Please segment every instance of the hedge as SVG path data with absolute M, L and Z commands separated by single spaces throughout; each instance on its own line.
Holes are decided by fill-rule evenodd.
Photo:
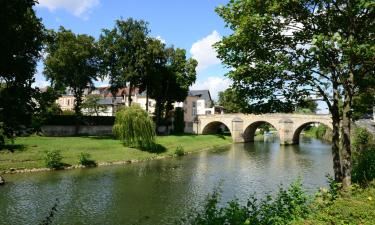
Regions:
M 106 125 L 110 126 L 114 125 L 115 117 L 111 116 L 83 116 L 77 117 L 73 115 L 53 115 L 46 119 L 46 120 L 43 125 Z

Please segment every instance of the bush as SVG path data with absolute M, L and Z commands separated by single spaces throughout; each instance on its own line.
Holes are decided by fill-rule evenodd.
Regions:
M 88 153 L 82 152 L 79 156 L 79 163 L 80 165 L 88 167 L 95 166 L 97 165 L 95 161 L 91 159 L 91 155 Z
M 185 154 L 185 152 L 182 146 L 178 146 L 175 150 L 175 155 L 180 156 L 186 155 Z
M 352 146 L 353 146 L 355 151 L 361 151 L 365 148 L 370 144 L 372 139 L 371 135 L 366 129 L 362 128 L 356 128 L 354 132 L 354 135 L 352 141 Z
M 6 140 L 6 136 L 5 132 L 3 128 L 3 124 L 4 123 L 0 122 L 0 148 L 1 150 L 1 146 L 5 145 Z
M 52 150 L 54 151 L 47 151 L 45 157 L 45 163 L 47 168 L 56 169 L 60 169 L 63 165 L 62 161 L 62 157 L 60 151 L 56 150 Z
M 352 170 L 352 181 L 359 184 L 364 185 L 366 185 L 371 181 L 375 179 L 375 146 L 373 145 L 363 149 L 359 152 L 355 152 L 353 155 L 352 160 L 353 165 Z
M 73 126 L 78 124 L 79 125 L 105 125 L 110 126 L 114 125 L 115 117 L 109 116 L 81 116 L 78 118 L 74 115 L 53 115 L 51 116 L 50 116 L 45 120 L 43 124 L 46 125 L 69 125 Z
M 139 147 L 143 149 L 151 149 L 154 147 L 155 133 L 155 127 L 154 123 L 146 111 L 141 108 L 142 107 L 135 105 L 130 106 L 132 107 L 126 107 L 119 110 L 116 115 L 115 123 L 113 127 L 113 134 L 119 139 L 123 141 L 126 146 L 135 147 Z
M 251 196 L 245 206 L 239 204 L 238 200 L 234 200 L 228 203 L 225 207 L 221 208 L 218 207 L 220 196 L 217 191 L 208 197 L 204 205 L 203 210 L 200 210 L 189 218 L 179 221 L 183 224 L 207 225 L 228 224 L 249 224 L 253 225 L 268 224 L 286 224 L 304 218 L 306 218 L 310 211 L 308 198 L 302 189 L 301 181 L 295 181 L 286 191 L 281 186 L 275 198 L 269 195 L 262 200 L 258 200 L 255 196 Z

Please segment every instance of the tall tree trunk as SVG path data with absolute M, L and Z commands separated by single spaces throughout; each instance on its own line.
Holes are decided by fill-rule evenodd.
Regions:
M 75 102 L 74 108 L 75 114 L 75 135 L 78 135 L 79 133 L 80 125 L 81 113 L 82 115 L 81 111 L 82 99 L 83 91 L 82 91 L 79 90 L 74 92 Z
M 330 109 L 332 116 L 332 129 L 333 127 L 332 136 L 332 150 L 333 162 L 334 178 L 336 182 L 341 182 L 342 180 L 342 172 L 340 156 L 340 123 L 339 102 L 339 96 L 338 85 L 335 81 L 333 84 L 333 101 L 332 105 Z
M 130 107 L 132 103 L 132 96 L 131 98 L 132 90 L 132 84 L 130 81 L 129 85 L 128 94 L 128 106 Z
M 351 186 L 351 172 L 352 168 L 351 159 L 351 143 L 350 139 L 351 129 L 351 117 L 352 119 L 351 112 L 352 100 L 353 92 L 352 94 L 353 89 L 352 86 L 354 81 L 353 79 L 354 77 L 352 72 L 349 72 L 349 77 L 346 82 L 347 82 L 344 87 L 344 94 L 343 115 L 341 133 L 342 139 L 341 143 L 342 157 L 342 167 L 343 177 L 342 181 L 344 190 Z
M 148 114 L 149 103 L 148 88 L 148 84 L 146 84 L 146 110 Z

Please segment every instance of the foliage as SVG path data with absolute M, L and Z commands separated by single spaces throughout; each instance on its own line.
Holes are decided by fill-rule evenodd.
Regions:
M 196 81 L 196 73 L 197 61 L 193 59 L 186 59 L 186 50 L 177 48 L 175 50 L 173 47 L 165 48 L 162 45 L 161 51 L 163 52 L 162 63 L 155 67 L 154 70 L 153 75 L 149 78 L 151 83 L 153 84 L 153 88 L 148 90 L 150 97 L 156 100 L 156 110 L 155 108 L 156 123 L 160 125 L 163 117 L 168 118 L 168 112 L 173 109 L 172 103 L 184 101 L 188 94 L 189 87 Z
M 357 152 L 353 154 L 353 159 L 352 164 L 353 162 L 352 178 L 353 182 L 358 183 L 363 185 L 367 185 L 368 183 L 369 182 L 375 179 L 375 146 L 373 145 L 364 149 L 360 152 Z
M 44 73 L 47 79 L 51 81 L 52 86 L 56 89 L 65 91 L 68 87 L 72 91 L 75 98 L 74 110 L 76 115 L 81 115 L 82 99 L 85 90 L 89 85 L 93 85 L 93 80 L 96 80 L 99 70 L 99 52 L 93 37 L 83 34 L 76 35 L 72 31 L 67 30 L 63 27 L 60 27 L 58 32 L 49 31 L 49 40 L 47 44 L 46 51 L 48 54 L 44 61 L 45 64 Z
M 245 102 L 243 102 L 237 94 L 235 90 L 231 88 L 229 88 L 224 91 L 220 92 L 219 91 L 218 97 L 219 95 L 218 105 L 224 107 L 225 112 L 230 113 L 235 113 L 242 112 L 244 106 L 240 106 Z
M 95 161 L 91 159 L 91 155 L 89 153 L 83 152 L 79 155 L 79 163 L 80 165 L 89 167 L 91 166 L 95 166 L 97 165 Z
M 33 98 L 37 103 L 32 118 L 32 126 L 34 130 L 38 132 L 41 131 L 41 127 L 45 122 L 47 120 L 52 116 L 54 115 L 58 115 L 62 112 L 59 106 L 56 102 L 56 101 L 59 96 L 58 92 L 51 88 L 52 87 L 47 87 L 46 91 L 42 91 L 38 88 L 36 88 Z
M 155 134 L 155 127 L 154 123 L 146 111 L 141 108 L 142 107 L 135 105 L 130 106 L 132 107 L 126 107 L 119 110 L 116 115 L 115 123 L 113 127 L 113 134 L 119 139 L 123 141 L 126 146 L 146 148 L 151 148 L 154 146 Z
M 99 44 L 101 51 L 101 55 L 102 61 L 101 65 L 102 75 L 109 77 L 111 87 L 111 91 L 115 93 L 120 88 L 127 86 L 129 86 L 129 93 L 131 93 L 134 87 L 141 86 L 142 80 L 147 70 L 147 59 L 145 54 L 147 53 L 147 37 L 149 32 L 148 23 L 142 20 L 135 20 L 130 18 L 126 20 L 117 20 L 115 26 L 111 30 L 107 29 L 103 29 L 102 33 L 100 36 Z M 131 105 L 131 95 L 128 94 L 129 105 Z
M 62 161 L 62 157 L 60 151 L 56 150 L 51 150 L 53 151 L 48 151 L 46 152 L 44 160 L 45 160 L 45 164 L 47 168 L 56 169 L 60 169 L 63 165 Z
M 299 103 L 295 111 L 298 113 L 305 114 L 310 114 L 314 113 L 314 115 L 317 111 L 318 106 L 317 102 L 311 99 L 306 99 Z
M 223 208 L 219 208 L 220 194 L 216 191 L 208 197 L 202 210 L 181 223 L 209 225 L 226 224 L 239 225 L 248 224 L 255 225 L 260 224 L 264 225 L 273 224 L 288 224 L 299 219 L 307 217 L 309 210 L 309 201 L 307 196 L 302 189 L 300 181 L 293 182 L 287 190 L 281 187 L 275 197 L 269 195 L 259 201 L 254 195 L 249 198 L 247 204 L 244 206 L 239 203 L 237 199 L 230 202 Z
M 1 148 L 6 142 L 7 138 L 5 132 L 3 128 L 3 122 L 0 122 L 0 150 Z
M 102 99 L 100 95 L 87 95 L 82 105 L 82 107 L 85 111 L 85 113 L 91 116 L 94 115 L 99 116 L 100 113 L 102 113 L 106 112 L 107 108 L 107 106 L 105 105 L 99 104 L 99 101 Z
M 365 128 L 357 127 L 354 132 L 352 143 L 353 146 L 355 151 L 360 152 L 363 150 L 372 143 L 372 136 Z
M 296 222 L 292 224 L 299 225 L 314 225 L 337 224 L 355 224 L 372 225 L 375 220 L 375 203 L 374 205 L 375 197 L 375 183 L 371 182 L 367 188 L 361 188 L 353 189 L 350 194 L 344 194 L 340 195 L 337 199 L 333 201 L 328 204 L 320 204 L 315 201 L 312 205 L 312 212 L 307 219 Z
M 317 96 L 325 101 L 332 116 L 333 126 L 332 145 L 335 179 L 344 181 L 345 188 L 350 185 L 351 158 L 350 141 L 350 131 L 352 99 L 360 87 L 374 76 L 375 68 L 375 50 L 373 42 L 375 9 L 373 0 L 338 1 L 330 0 L 304 1 L 306 0 L 284 1 L 232 0 L 225 6 L 220 6 L 215 10 L 224 19 L 226 26 L 234 31 L 215 45 L 218 52 L 218 57 L 230 68 L 234 68 L 226 75 L 233 80 L 233 88 L 247 105 L 242 111 L 249 112 L 264 112 L 291 111 L 299 102 L 309 97 Z M 342 149 L 340 155 L 339 148 L 339 131 L 342 131 Z M 340 117 L 339 102 L 343 98 L 342 117 Z M 343 129 L 340 130 L 340 119 Z
M 173 132 L 177 134 L 181 134 L 184 133 L 185 124 L 184 117 L 184 110 L 182 108 L 178 107 L 176 107 L 174 113 L 174 128 Z
M 34 76 L 37 63 L 41 55 L 42 45 L 44 38 L 44 27 L 40 19 L 37 17 L 33 8 L 36 3 L 34 0 L 14 0 L 10 1 L 1 1 L 0 14 L 0 29 L 1 31 L 0 40 L 0 121 L 4 121 L 4 127 L 5 133 L 9 136 L 13 135 L 14 131 L 18 129 L 21 125 L 26 126 L 30 125 L 32 113 L 35 105 L 32 100 L 33 90 L 31 85 L 34 81 Z
M 180 156 L 181 156 L 185 155 L 185 151 L 183 147 L 179 145 L 175 150 L 175 155 Z

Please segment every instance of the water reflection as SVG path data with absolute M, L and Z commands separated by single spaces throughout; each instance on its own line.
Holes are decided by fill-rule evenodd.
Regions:
M 280 183 L 287 185 L 299 176 L 303 177 L 305 186 L 312 191 L 325 184 L 325 174 L 331 172 L 332 162 L 330 151 L 330 146 L 314 139 L 302 139 L 300 146 L 280 146 L 276 138 L 271 141 L 232 145 L 226 148 L 222 148 L 190 155 L 182 158 L 160 160 L 124 166 L 105 167 L 93 169 L 17 175 L 7 176 L 9 184 L 0 188 L 0 224 L 36 224 L 46 216 L 58 197 L 59 201 L 58 212 L 55 219 L 56 224 L 164 224 L 173 223 L 174 219 L 188 212 L 191 207 L 201 204 L 207 194 L 220 184 L 223 195 L 223 201 L 227 201 L 236 197 L 244 201 L 250 194 L 255 192 L 259 195 L 274 191 Z

